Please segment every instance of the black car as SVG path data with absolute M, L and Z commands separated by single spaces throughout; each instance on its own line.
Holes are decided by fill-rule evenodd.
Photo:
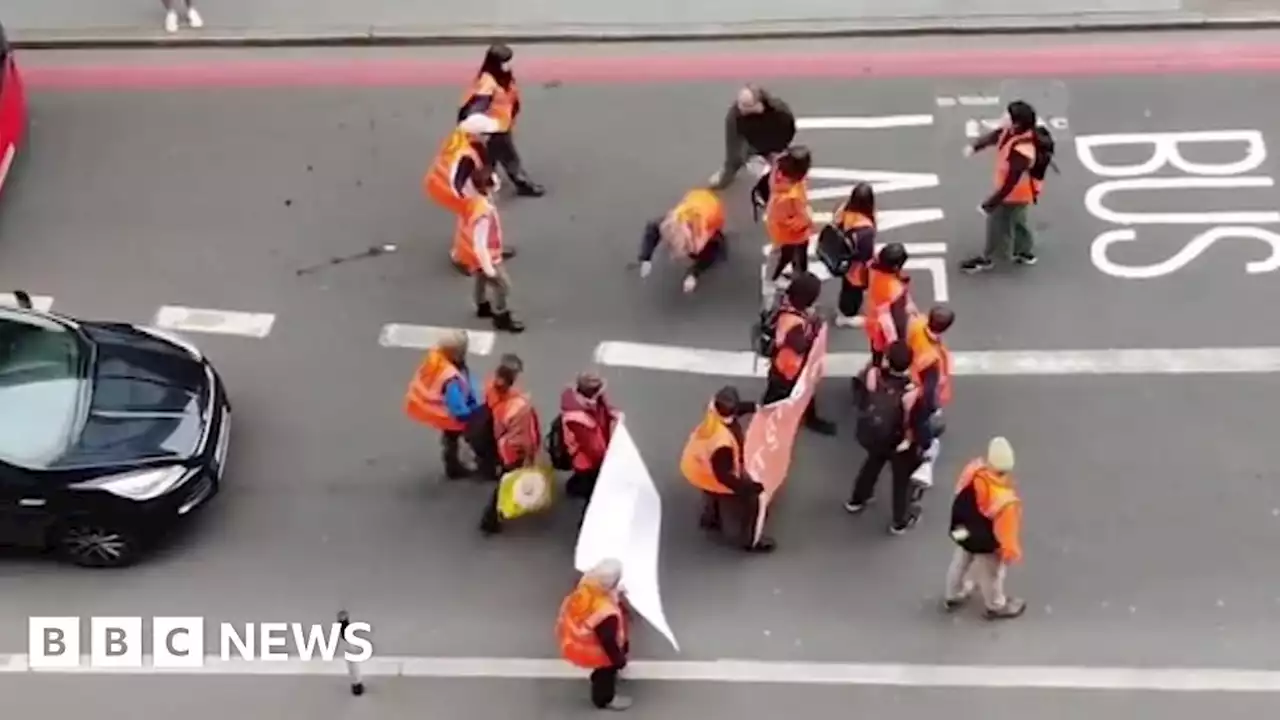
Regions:
M 28 295 L 16 292 L 17 307 L 0 307 L 0 545 L 52 550 L 73 563 L 93 567 L 127 566 L 176 523 L 217 493 L 228 450 L 231 410 L 220 377 L 196 347 L 163 331 L 121 323 L 80 321 L 32 308 Z

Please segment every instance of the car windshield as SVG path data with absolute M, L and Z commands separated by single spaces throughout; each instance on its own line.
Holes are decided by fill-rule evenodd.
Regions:
M 76 441 L 89 383 L 85 351 L 75 333 L 59 324 L 44 318 L 0 310 L 0 459 L 20 467 L 43 469 L 54 465 Z

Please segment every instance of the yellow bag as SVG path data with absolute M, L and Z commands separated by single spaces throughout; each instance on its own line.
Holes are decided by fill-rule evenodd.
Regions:
M 500 479 L 497 508 L 504 521 L 543 511 L 552 505 L 554 497 L 554 471 L 548 467 L 540 465 L 535 467 L 521 468 L 507 473 Z

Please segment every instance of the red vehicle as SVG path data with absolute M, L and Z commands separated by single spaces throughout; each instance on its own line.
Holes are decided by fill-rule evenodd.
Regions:
M 28 123 L 26 100 L 23 86 L 18 71 L 13 51 L 6 38 L 3 26 L 0 24 L 0 192 L 2 189 L 22 142 Z

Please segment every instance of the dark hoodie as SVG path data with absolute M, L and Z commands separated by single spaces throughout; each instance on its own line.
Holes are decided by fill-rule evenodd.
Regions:
M 735 126 L 737 133 L 757 154 L 766 155 L 782 152 L 790 145 L 796 134 L 796 124 L 794 115 L 785 102 L 765 91 L 759 91 L 759 96 L 765 108 L 764 112 L 755 114 L 743 115 L 735 104 L 730 108 L 729 119 Z
M 488 73 L 504 90 L 512 91 L 515 87 L 515 80 L 513 72 L 502 70 L 502 63 L 510 58 L 509 49 L 504 53 L 496 48 L 491 48 L 486 54 L 481 67 L 477 74 L 478 78 Z M 459 110 L 457 120 L 461 122 L 469 116 L 480 113 L 486 113 L 492 103 L 492 97 L 485 95 L 471 95 Z M 512 111 L 513 118 L 520 113 L 520 105 L 518 95 Z M 503 54 L 508 55 L 504 59 Z
M 741 420 L 742 416 L 756 412 L 757 404 L 753 402 L 740 402 L 734 413 L 734 419 L 727 425 L 737 444 L 737 458 L 733 457 L 735 452 L 732 448 L 724 447 L 715 450 L 710 457 L 710 463 L 716 480 L 737 495 L 757 495 L 760 488 L 745 472 L 743 452 L 745 441 L 745 432 Z

